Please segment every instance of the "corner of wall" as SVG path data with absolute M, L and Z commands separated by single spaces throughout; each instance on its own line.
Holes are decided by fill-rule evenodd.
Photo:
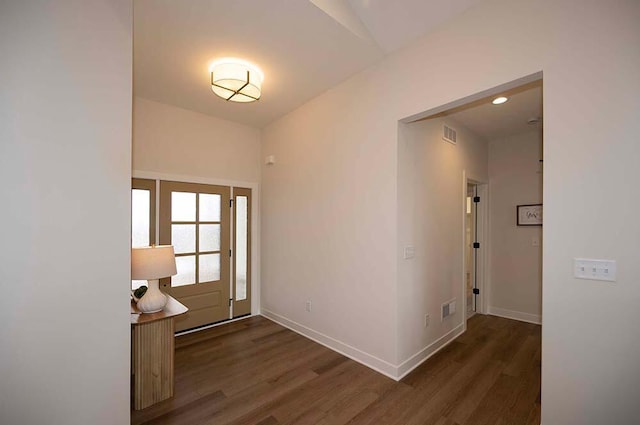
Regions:
M 395 380 L 400 380 L 435 354 L 452 342 L 466 331 L 466 321 L 463 322 L 450 331 L 415 354 L 397 366 L 396 376 Z
M 317 331 L 264 308 L 261 308 L 261 315 L 295 332 L 368 367 L 394 380 L 399 380 L 398 370 L 397 366 L 378 358 L 350 345 Z

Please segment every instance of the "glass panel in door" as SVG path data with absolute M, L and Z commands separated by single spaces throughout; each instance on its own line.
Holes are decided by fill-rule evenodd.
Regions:
M 132 179 L 131 206 L 131 243 L 132 247 L 143 247 L 155 244 L 155 232 L 156 228 L 155 224 L 156 198 L 156 181 L 145 179 Z M 147 280 L 132 280 L 132 289 L 136 289 L 142 285 L 147 285 Z
M 250 236 L 251 198 L 251 189 L 241 188 L 234 188 L 234 246 L 233 267 L 233 292 L 234 296 L 233 307 L 233 317 L 237 317 L 250 314 L 251 312 L 251 284 L 250 265 L 251 253 L 250 246 L 251 240 Z

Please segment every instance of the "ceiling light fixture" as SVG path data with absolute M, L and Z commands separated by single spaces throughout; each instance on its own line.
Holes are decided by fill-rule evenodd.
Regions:
M 491 102 L 495 105 L 497 105 L 502 104 L 508 101 L 508 98 L 503 96 L 499 96 L 501 97 L 497 97 Z
M 242 60 L 233 58 L 224 58 L 215 62 L 210 66 L 211 80 L 211 89 L 217 95 L 229 101 L 245 103 L 256 101 L 261 97 L 261 87 L 264 77 L 260 69 L 254 65 Z

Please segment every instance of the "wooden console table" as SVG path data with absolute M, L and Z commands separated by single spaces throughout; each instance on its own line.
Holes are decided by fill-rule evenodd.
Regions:
M 175 330 L 174 317 L 188 312 L 188 308 L 167 294 L 168 302 L 161 312 L 142 314 L 132 300 L 131 305 L 132 347 L 132 370 L 134 377 L 134 410 L 140 410 L 173 396 L 174 388 L 174 336 Z

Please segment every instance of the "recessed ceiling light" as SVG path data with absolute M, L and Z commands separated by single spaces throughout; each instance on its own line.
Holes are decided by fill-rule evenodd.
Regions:
M 497 97 L 491 102 L 495 105 L 497 105 L 502 104 L 508 101 L 508 98 L 503 96 L 499 96 L 501 97 Z

